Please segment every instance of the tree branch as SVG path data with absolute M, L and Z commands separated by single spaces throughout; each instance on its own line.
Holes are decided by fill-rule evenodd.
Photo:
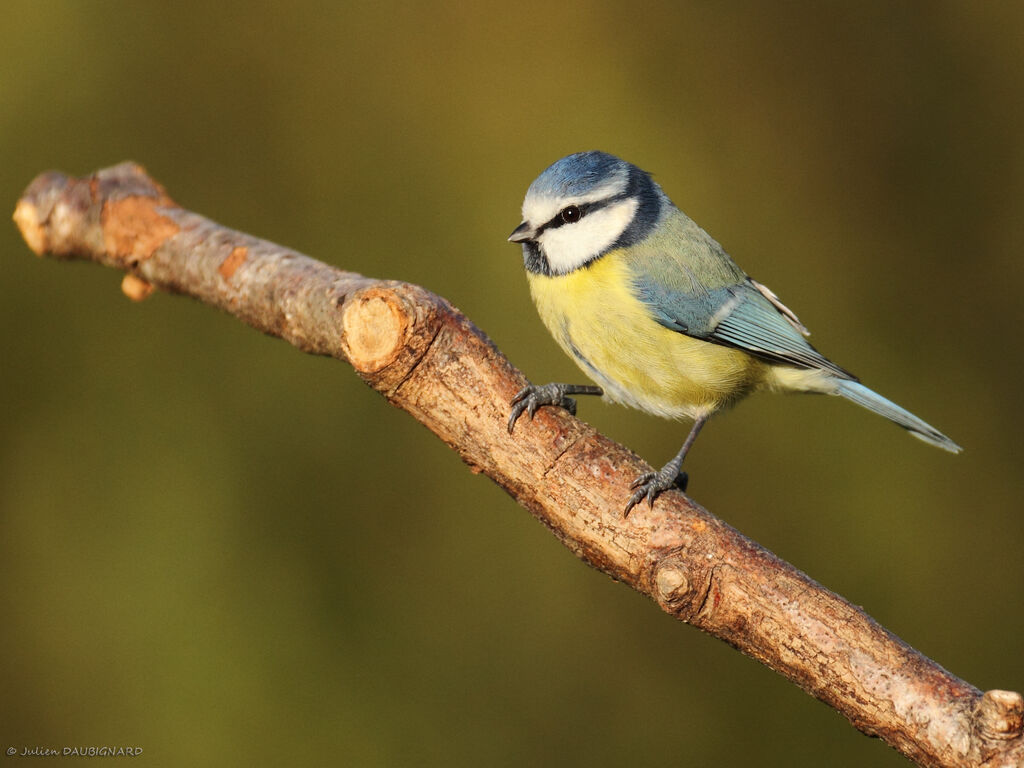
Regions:
M 176 205 L 140 166 L 125 163 L 78 180 L 53 172 L 38 176 L 18 202 L 14 217 L 29 247 L 39 255 L 94 261 L 126 272 L 121 288 L 133 300 L 143 300 L 153 289 L 185 294 L 233 314 L 256 329 L 283 338 L 304 352 L 344 359 L 392 404 L 409 412 L 453 448 L 474 471 L 486 474 L 544 523 L 574 553 L 589 564 L 655 600 L 664 611 L 723 640 L 775 670 L 843 714 L 863 733 L 881 738 L 911 759 L 925 766 L 1024 765 L 1024 703 L 1019 693 L 995 690 L 983 694 L 912 649 L 863 613 L 677 492 L 664 493 L 652 510 L 640 504 L 626 520 L 621 511 L 631 479 L 650 469 L 634 455 L 560 409 L 543 408 L 532 421 L 522 418 L 511 438 L 505 428 L 511 398 L 527 382 L 481 331 L 444 299 L 410 283 L 376 280 L 333 268 L 288 249 L 223 227 Z

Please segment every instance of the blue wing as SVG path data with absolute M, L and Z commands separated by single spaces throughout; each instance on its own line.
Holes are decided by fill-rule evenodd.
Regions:
M 809 369 L 824 369 L 843 379 L 856 380 L 854 376 L 817 352 L 804 338 L 806 331 L 793 313 L 780 302 L 771 291 L 748 277 L 737 283 L 710 289 L 701 286 L 691 275 L 682 283 L 674 281 L 675 285 L 668 285 L 652 278 L 651 274 L 637 274 L 634 283 L 636 294 L 649 308 L 656 321 L 668 328 L 698 339 L 739 349 L 769 362 Z
M 827 370 L 844 379 L 854 379 L 853 375 L 843 369 L 820 354 L 806 341 L 803 334 L 790 320 L 791 312 L 785 315 L 777 304 L 763 295 L 756 283 L 749 279 L 746 283 L 736 287 L 733 300 L 736 306 L 723 308 L 722 316 L 706 339 L 710 341 L 742 349 L 766 360 L 806 368 L 814 368 Z

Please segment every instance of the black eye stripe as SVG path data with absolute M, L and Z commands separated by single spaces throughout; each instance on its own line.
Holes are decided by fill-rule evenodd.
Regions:
M 554 229 L 573 222 L 567 222 L 563 217 L 563 212 L 572 207 L 579 209 L 579 216 L 574 220 L 578 221 L 588 214 L 629 198 L 629 193 L 623 192 L 605 199 L 588 203 L 571 204 L 564 207 L 547 222 L 537 229 L 537 236 L 549 229 Z
M 582 218 L 589 212 L 598 208 L 601 204 L 575 204 L 567 206 L 559 211 L 555 216 L 542 226 L 541 230 L 557 228 L 567 223 L 572 223 Z M 574 220 L 570 221 L 564 216 L 565 212 L 575 207 L 579 214 Z

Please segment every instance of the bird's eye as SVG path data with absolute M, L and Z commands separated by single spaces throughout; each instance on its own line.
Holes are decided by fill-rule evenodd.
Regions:
M 562 210 L 560 213 L 561 218 L 564 223 L 572 223 L 578 221 L 582 215 L 581 209 L 575 205 L 570 205 Z

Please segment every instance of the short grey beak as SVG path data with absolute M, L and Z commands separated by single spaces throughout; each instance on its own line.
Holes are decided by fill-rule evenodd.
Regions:
M 519 243 L 531 240 L 534 235 L 528 223 L 524 221 L 517 227 L 513 231 L 508 238 L 508 242 Z

